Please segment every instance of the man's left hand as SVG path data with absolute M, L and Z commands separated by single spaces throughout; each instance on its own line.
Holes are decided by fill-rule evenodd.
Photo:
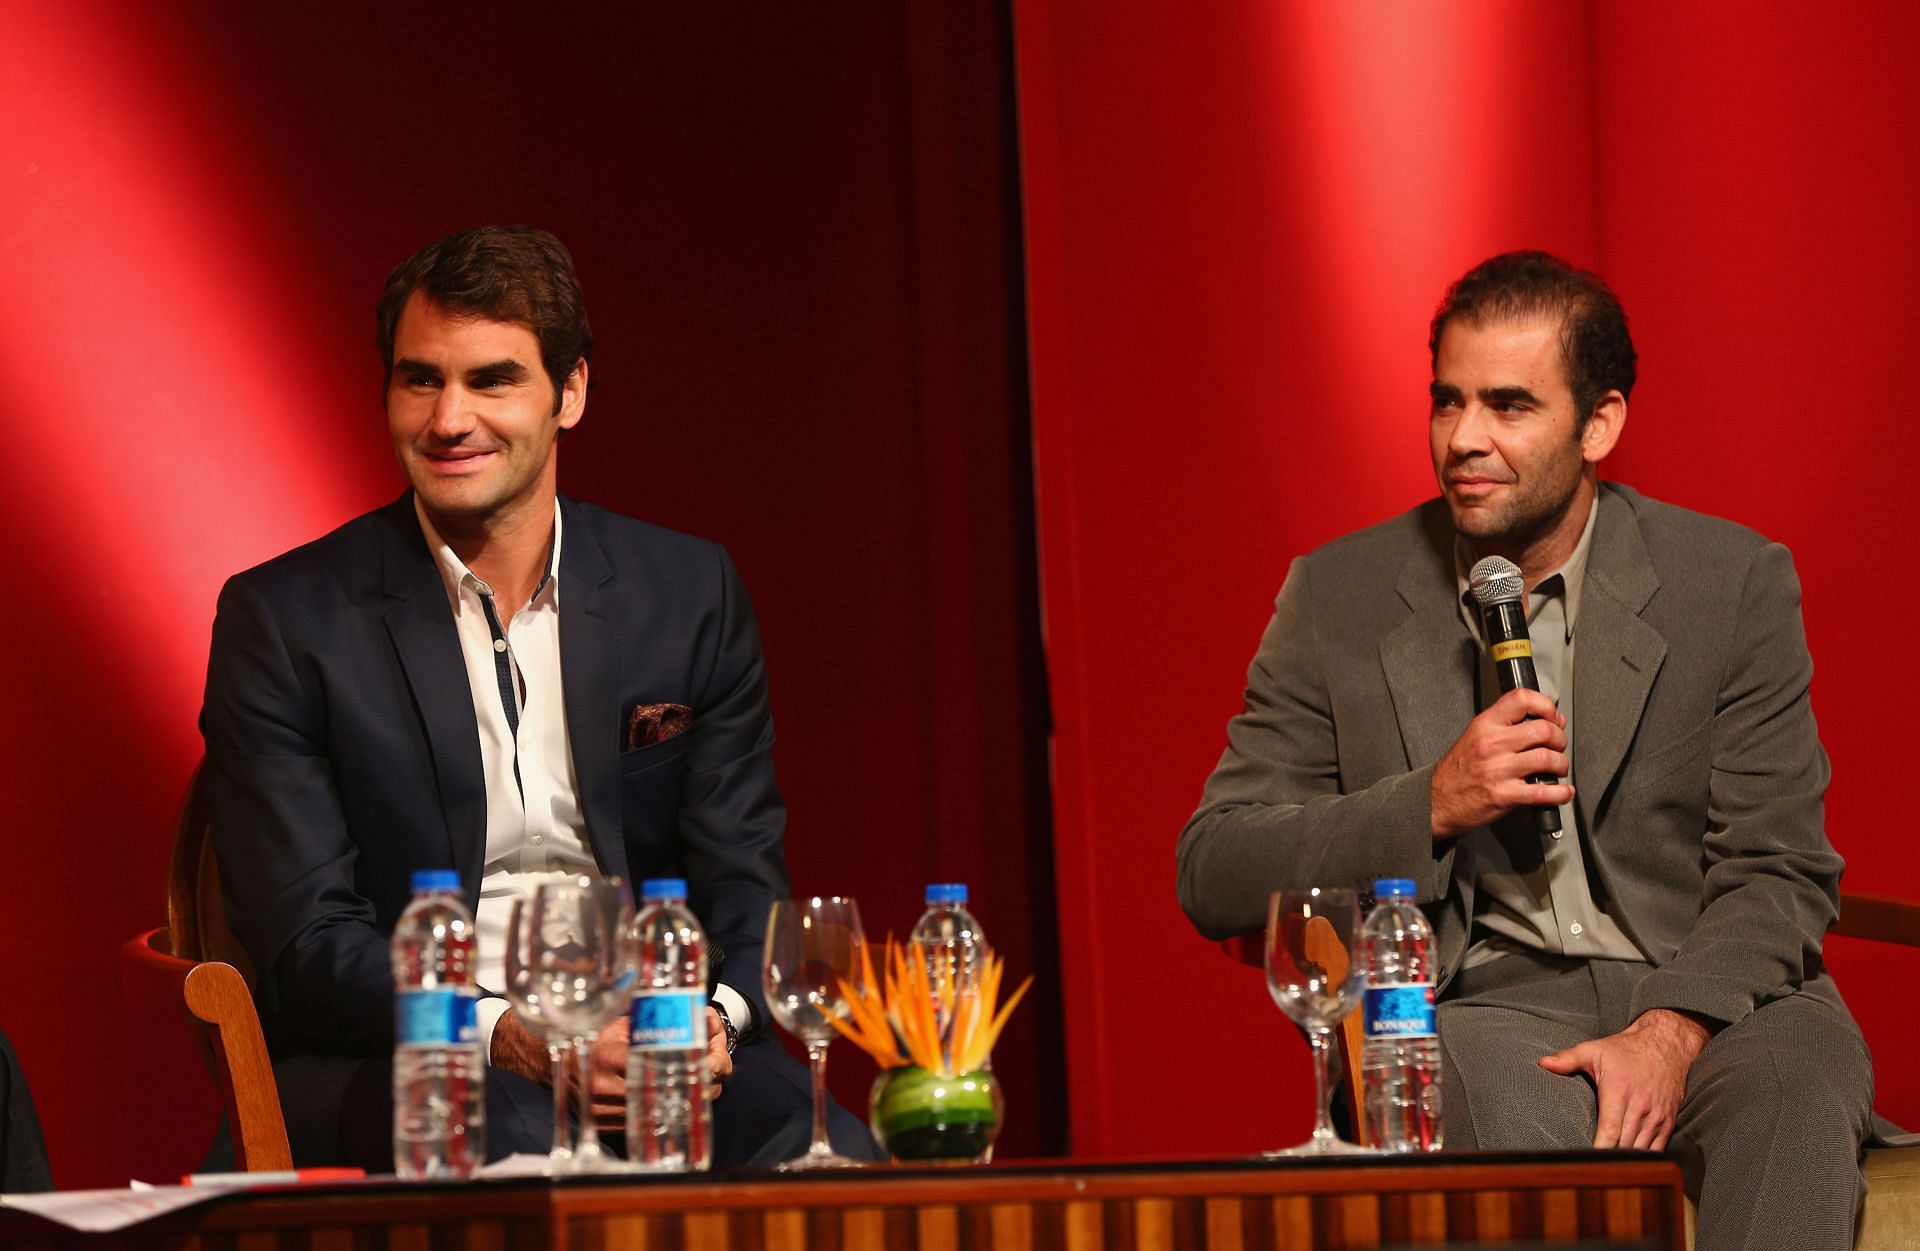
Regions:
M 1586 1042 L 1542 1058 L 1538 1063 L 1549 1071 L 1566 1077 L 1583 1070 L 1593 1078 L 1598 1094 L 1597 1129 L 1593 1147 L 1665 1150 L 1685 1093 L 1687 1073 L 1711 1034 L 1707 1027 L 1689 1015 L 1666 1009 L 1650 1009 L 1620 1033 Z

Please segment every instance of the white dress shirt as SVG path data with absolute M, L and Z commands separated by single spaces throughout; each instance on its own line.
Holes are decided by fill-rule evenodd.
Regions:
M 553 539 L 545 573 L 528 603 L 509 614 L 495 602 L 493 589 L 471 572 L 438 533 L 415 496 L 415 513 L 446 587 L 467 672 L 479 734 L 488 812 L 484 861 L 476 917 L 479 987 L 496 995 L 504 993 L 504 956 L 511 905 L 541 882 L 575 874 L 600 874 L 587 837 L 565 713 L 560 652 L 559 568 L 562 537 L 561 512 L 555 500 Z M 491 1033 L 510 1006 L 503 998 L 483 998 L 477 1006 L 483 1054 L 491 1058 Z M 742 1031 L 754 1020 L 747 1000 L 731 987 L 719 986 L 714 997 Z M 509 720 L 500 677 L 504 659 L 518 727 Z
M 466 667 L 478 730 L 486 789 L 487 833 L 476 921 L 478 949 L 477 982 L 485 992 L 502 993 L 507 924 L 512 904 L 540 882 L 574 874 L 598 875 L 578 795 L 562 690 L 559 626 L 559 560 L 563 529 L 557 500 L 547 571 L 527 604 L 503 612 L 489 586 L 470 571 L 436 531 L 416 496 L 414 508 L 447 590 Z M 483 1052 L 490 1056 L 492 1030 L 510 1005 L 502 998 L 487 998 L 478 1007 Z M 506 660 L 518 729 L 509 721 L 500 680 L 499 659 Z

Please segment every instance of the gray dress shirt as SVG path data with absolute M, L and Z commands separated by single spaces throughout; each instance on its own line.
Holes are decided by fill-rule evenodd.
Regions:
M 1474 967 L 1519 950 L 1572 958 L 1645 961 L 1645 955 L 1615 920 L 1608 901 L 1588 867 L 1588 832 L 1575 803 L 1560 805 L 1561 831 L 1540 835 L 1524 808 L 1461 836 L 1454 875 L 1470 875 L 1474 912 L 1470 942 L 1463 967 Z M 1528 595 L 1526 608 L 1535 669 L 1543 692 L 1566 714 L 1567 754 L 1571 761 L 1576 722 L 1573 661 L 1578 613 L 1588 554 L 1598 510 L 1590 507 L 1583 533 L 1566 563 L 1540 581 Z M 1484 623 L 1468 588 L 1468 572 L 1475 557 L 1463 539 L 1456 543 L 1455 563 L 1464 619 L 1482 644 L 1478 705 L 1482 710 L 1500 695 L 1494 667 L 1485 650 Z

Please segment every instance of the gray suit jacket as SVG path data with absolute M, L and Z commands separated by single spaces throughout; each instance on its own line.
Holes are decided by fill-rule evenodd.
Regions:
M 1577 627 L 1575 774 L 1596 891 L 1658 968 L 1634 994 L 1633 1015 L 1666 1006 L 1732 1023 L 1766 1002 L 1804 989 L 1839 1003 L 1819 960 L 1823 935 L 1836 914 L 1841 861 L 1824 835 L 1823 796 L 1829 773 L 1807 697 L 1812 670 L 1798 608 L 1800 588 L 1788 551 L 1749 530 L 1603 484 Z M 1431 770 L 1475 714 L 1477 645 L 1459 613 L 1449 516 L 1439 500 L 1341 539 L 1294 561 L 1250 671 L 1245 710 L 1229 724 L 1229 744 L 1178 844 L 1180 901 L 1198 928 L 1212 938 L 1260 928 L 1271 890 L 1315 886 L 1369 887 L 1378 876 L 1412 877 L 1439 935 L 1443 980 L 1457 970 L 1467 941 L 1473 884 L 1454 875 L 1454 841 L 1430 837 Z

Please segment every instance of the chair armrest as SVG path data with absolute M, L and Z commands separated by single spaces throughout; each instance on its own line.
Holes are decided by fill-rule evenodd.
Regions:
M 1834 934 L 1920 948 L 1920 904 L 1881 896 L 1843 891 L 1839 916 L 1829 932 Z

